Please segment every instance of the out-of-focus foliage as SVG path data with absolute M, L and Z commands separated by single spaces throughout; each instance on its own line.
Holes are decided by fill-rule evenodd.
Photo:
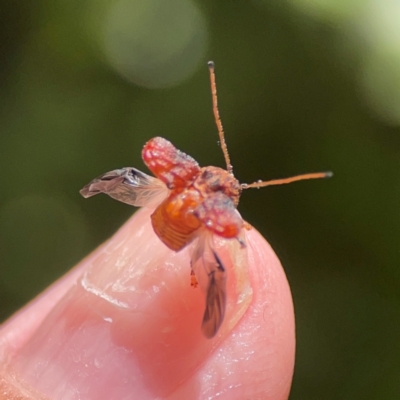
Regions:
M 308 182 L 244 193 L 240 206 L 241 214 L 265 235 L 281 258 L 291 284 L 296 311 L 298 350 L 292 399 L 400 399 L 400 200 L 400 3 L 396 0 L 246 0 L 240 1 L 149 0 L 0 1 L 0 316 L 4 319 L 47 286 L 102 241 L 112 234 L 134 210 L 103 195 L 84 201 L 77 191 L 96 175 L 121 166 L 133 166 L 145 170 L 139 155 L 143 143 L 153 136 L 162 135 L 205 165 L 223 165 L 212 114 L 206 61 L 213 58 L 216 63 L 220 108 L 236 175 L 242 182 L 281 177 L 309 171 L 334 170 L 333 180 Z

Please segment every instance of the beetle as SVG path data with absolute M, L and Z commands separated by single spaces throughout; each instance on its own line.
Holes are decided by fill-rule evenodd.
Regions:
M 152 138 L 144 146 L 142 153 L 143 161 L 155 177 L 150 176 L 132 167 L 117 169 L 106 173 L 88 183 L 80 192 L 85 199 L 100 193 L 104 193 L 117 200 L 137 207 L 146 206 L 156 208 L 151 217 L 152 226 L 157 236 L 167 247 L 176 252 L 195 242 L 191 256 L 191 285 L 196 288 L 199 283 L 205 293 L 205 310 L 202 322 L 202 332 L 208 338 L 214 337 L 223 322 L 226 304 L 226 269 L 217 253 L 213 240 L 214 235 L 229 239 L 238 240 L 242 247 L 246 246 L 243 229 L 248 226 L 238 212 L 237 207 L 241 193 L 245 189 L 284 184 L 306 179 L 326 178 L 332 176 L 331 172 L 310 173 L 287 178 L 268 181 L 258 181 L 251 184 L 240 183 L 234 176 L 218 108 L 214 64 L 211 60 L 208 64 L 210 75 L 213 111 L 219 135 L 220 145 L 225 159 L 226 169 L 212 166 L 202 167 L 190 156 L 175 148 L 172 143 L 161 137 Z

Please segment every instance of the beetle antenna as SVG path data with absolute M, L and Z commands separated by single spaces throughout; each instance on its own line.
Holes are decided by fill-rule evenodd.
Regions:
M 258 181 L 251 184 L 241 184 L 242 189 L 259 188 L 268 186 L 286 184 L 302 180 L 312 179 L 329 178 L 333 176 L 333 172 L 321 172 L 317 173 L 311 173 L 299 175 L 287 178 L 271 180 L 269 181 Z
M 218 131 L 220 141 L 220 145 L 225 159 L 227 171 L 233 175 L 233 168 L 231 164 L 229 155 L 227 147 L 223 128 L 219 113 L 218 106 L 216 85 L 215 76 L 215 66 L 213 61 L 209 61 L 208 66 L 210 74 L 211 88 L 213 107 L 214 116 Z

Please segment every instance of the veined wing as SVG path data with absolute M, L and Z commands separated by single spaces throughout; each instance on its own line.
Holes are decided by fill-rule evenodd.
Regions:
M 167 196 L 169 191 L 164 183 L 158 179 L 148 175 L 134 168 L 123 168 L 108 172 L 96 178 L 80 190 L 81 195 L 86 198 L 93 196 L 100 193 L 104 193 L 117 200 L 137 207 L 146 206 L 155 206 L 161 203 Z
M 205 230 L 199 237 L 195 245 L 192 255 L 191 263 L 192 269 L 200 286 L 205 293 L 206 297 L 205 305 L 205 309 L 202 322 L 202 332 L 208 338 L 214 337 L 218 331 L 223 321 L 226 307 L 226 270 L 214 247 L 212 234 Z

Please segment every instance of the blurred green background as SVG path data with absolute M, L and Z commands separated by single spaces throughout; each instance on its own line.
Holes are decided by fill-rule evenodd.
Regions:
M 220 108 L 236 177 L 243 182 L 283 177 L 305 172 L 332 170 L 335 178 L 245 192 L 239 210 L 270 242 L 283 263 L 292 288 L 297 318 L 297 360 L 291 399 L 400 399 L 400 249 L 400 3 L 393 0 L 93 0 L 11 1 L 0 0 L 0 318 L 5 319 L 112 234 L 134 212 L 132 208 L 102 195 L 86 201 L 77 193 L 82 186 L 101 173 L 123 166 L 134 166 L 146 172 L 140 157 L 141 146 L 153 136 L 161 135 L 205 165 L 224 165 L 213 117 L 206 60 L 215 60 Z

